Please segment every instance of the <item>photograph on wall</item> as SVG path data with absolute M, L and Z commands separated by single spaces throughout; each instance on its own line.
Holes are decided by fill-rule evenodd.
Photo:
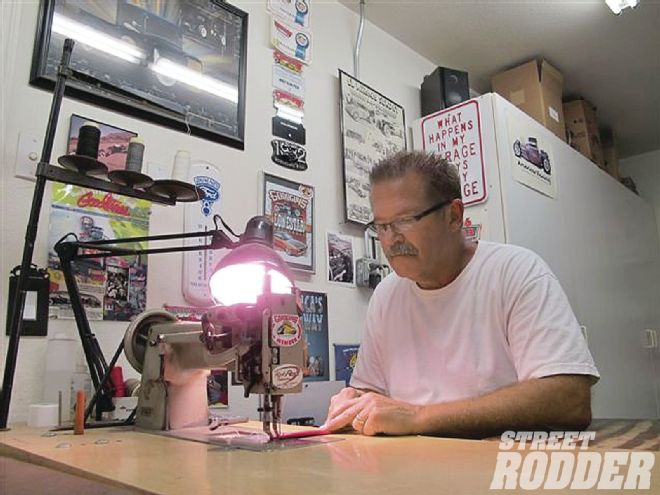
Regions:
M 73 318 L 73 313 L 59 258 L 54 249 L 55 243 L 68 234 L 73 234 L 80 242 L 87 242 L 149 235 L 150 202 L 58 183 L 53 183 L 50 218 L 48 264 L 50 279 L 50 318 Z M 127 321 L 146 309 L 147 257 L 135 255 L 84 259 L 73 262 L 73 272 L 79 287 L 81 299 L 89 320 L 114 320 Z M 136 243 L 126 247 L 146 248 L 146 243 Z M 92 254 L 93 250 L 80 249 L 80 254 Z
M 263 214 L 270 218 L 274 226 L 274 233 L 273 244 L 275 249 L 283 258 L 291 268 L 302 271 L 314 273 L 314 230 L 313 226 L 314 216 L 314 187 L 302 184 L 283 178 L 264 173 L 263 202 Z
M 76 151 L 80 129 L 86 122 L 92 122 L 98 125 L 101 132 L 98 153 L 98 160 L 103 163 L 108 167 L 108 171 L 117 170 L 122 170 L 126 168 L 127 151 L 130 138 L 138 136 L 136 133 L 126 130 L 74 114 L 72 114 L 70 124 L 69 136 L 67 150 L 67 154 L 74 154 Z
M 304 381 L 329 381 L 329 354 L 328 331 L 328 317 L 327 294 L 313 291 L 299 291 L 303 310 L 302 316 L 304 335 L 306 343 L 306 362 L 304 372 Z
M 341 94 L 340 107 L 340 117 L 343 151 L 343 171 L 345 195 L 345 212 L 346 220 L 366 225 L 372 218 L 369 196 L 369 173 L 373 167 L 384 158 L 407 148 L 404 108 L 343 71 L 339 70 Z
M 346 386 L 349 386 L 352 373 L 357 362 L 359 350 L 359 344 L 333 344 L 335 356 L 335 380 L 340 381 L 345 381 Z
M 185 1 L 43 0 L 40 4 L 39 21 L 36 34 L 30 84 L 52 90 L 66 37 L 76 41 L 69 65 L 75 76 L 67 80 L 67 92 L 79 99 L 184 132 L 242 149 L 244 145 L 244 121 L 247 45 L 247 13 L 225 2 L 210 0 Z
M 354 270 L 355 264 L 355 259 L 353 245 L 353 237 L 335 232 L 326 232 L 327 264 L 328 281 L 344 285 L 355 286 Z
M 545 133 L 539 132 L 535 125 L 527 125 L 510 118 L 507 119 L 509 134 L 509 148 L 510 152 L 513 178 L 517 181 L 551 198 L 555 198 L 557 190 L 557 174 L 554 168 L 555 164 L 551 147 L 550 140 L 542 137 Z

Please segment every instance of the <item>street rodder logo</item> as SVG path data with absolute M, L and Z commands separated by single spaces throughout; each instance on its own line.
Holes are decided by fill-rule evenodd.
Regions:
M 551 432 L 539 431 L 506 431 L 501 436 L 500 449 L 490 488 L 495 489 L 551 490 L 564 489 L 586 490 L 590 489 L 625 490 L 650 489 L 651 471 L 655 461 L 654 452 L 600 451 L 586 451 L 590 441 L 595 439 L 595 431 L 555 431 Z

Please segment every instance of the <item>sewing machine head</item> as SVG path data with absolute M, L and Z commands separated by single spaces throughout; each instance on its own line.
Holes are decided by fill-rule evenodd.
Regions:
M 142 376 L 135 424 L 141 428 L 163 430 L 206 425 L 209 419 L 206 391 L 206 377 L 211 369 L 223 368 L 232 371 L 234 381 L 243 384 L 246 396 L 255 393 L 263 395 L 261 411 L 265 433 L 271 435 L 281 419 L 281 398 L 284 394 L 301 392 L 304 362 L 304 345 L 301 309 L 292 279 L 283 261 L 268 245 L 272 238 L 272 224 L 269 236 L 239 246 L 222 260 L 210 282 L 214 297 L 225 304 L 210 308 L 204 315 L 201 322 L 182 322 L 163 310 L 148 311 L 140 315 L 130 324 L 124 339 L 125 354 L 132 365 Z

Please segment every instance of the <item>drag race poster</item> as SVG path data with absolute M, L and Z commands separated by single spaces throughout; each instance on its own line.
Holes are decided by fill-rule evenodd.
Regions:
M 314 231 L 313 227 L 314 207 L 314 187 L 298 183 L 268 174 L 264 174 L 264 184 L 263 207 L 264 215 L 270 218 L 274 225 L 273 246 L 291 268 L 302 271 L 314 273 Z
M 53 247 L 56 242 L 68 234 L 75 234 L 68 239 L 87 242 L 148 235 L 149 227 L 150 202 L 54 182 L 50 220 L 48 263 L 50 278 L 50 318 L 74 318 L 59 258 Z M 89 320 L 112 320 L 127 321 L 146 309 L 147 260 L 146 256 L 122 256 L 103 258 L 92 258 L 75 261 L 73 266 L 81 298 Z M 147 248 L 146 243 L 123 244 L 127 248 Z

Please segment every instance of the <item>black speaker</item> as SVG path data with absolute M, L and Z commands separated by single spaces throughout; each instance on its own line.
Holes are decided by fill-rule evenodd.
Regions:
M 456 70 L 444 67 L 438 67 L 430 74 L 424 77 L 421 87 L 421 102 L 422 116 L 453 106 L 469 99 L 469 92 L 468 73 L 463 71 Z

